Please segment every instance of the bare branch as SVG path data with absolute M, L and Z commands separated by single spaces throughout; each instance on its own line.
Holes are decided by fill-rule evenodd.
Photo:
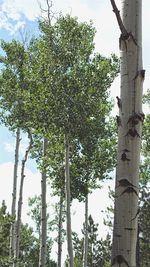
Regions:
M 123 23 L 120 15 L 120 11 L 118 9 L 114 0 L 110 0 L 111 3 L 113 8 L 113 12 L 115 13 L 118 23 L 121 33 L 123 36 L 127 36 L 128 34 L 128 33 Z
M 37 0 L 39 5 L 40 9 L 42 12 L 47 14 L 47 18 L 48 18 L 49 25 L 51 25 L 52 19 L 57 17 L 55 17 L 56 12 L 53 12 L 52 10 L 53 4 L 52 0 L 45 0 L 46 2 L 47 9 L 46 7 L 46 9 L 42 7 L 42 6 L 39 0 Z
M 51 23 L 51 11 L 52 5 L 52 1 L 46 0 L 47 6 L 47 12 L 49 23 L 50 25 Z

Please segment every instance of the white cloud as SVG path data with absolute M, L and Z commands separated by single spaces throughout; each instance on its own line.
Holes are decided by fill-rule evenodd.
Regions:
M 105 183 L 104 188 L 96 190 L 93 194 L 89 195 L 89 214 L 92 214 L 95 223 L 99 223 L 99 232 L 101 237 L 105 237 L 108 229 L 103 225 L 103 215 L 100 210 L 105 210 L 108 205 L 112 204 L 108 196 L 108 183 L 114 188 L 114 181 L 110 181 Z M 26 168 L 25 171 L 25 175 L 23 194 L 22 220 L 25 223 L 27 223 L 33 226 L 33 224 L 27 213 L 29 211 L 28 202 L 28 198 L 36 195 L 40 195 L 40 184 L 41 176 L 39 172 L 33 173 L 30 169 Z M 9 212 L 11 209 L 12 196 L 13 174 L 13 170 L 14 164 L 11 162 L 7 162 L 0 165 L 1 180 L 0 193 L 0 204 L 5 199 Z M 76 232 L 81 236 L 81 229 L 83 225 L 84 219 L 84 203 L 79 203 L 76 199 L 73 203 L 71 208 L 72 212 L 72 230 Z M 54 209 L 50 206 L 58 201 L 58 197 L 50 198 L 51 191 L 48 186 L 47 193 L 47 200 L 49 204 L 49 209 L 50 219 L 52 219 L 54 215 Z M 55 243 L 52 253 L 54 258 L 57 259 L 57 246 Z M 65 243 L 63 246 L 63 260 L 66 258 L 67 248 Z M 18 185 L 17 196 L 19 193 L 20 175 L 20 171 L 21 167 L 19 165 L 18 178 Z M 55 235 L 56 237 L 56 232 Z
M 20 29 L 22 29 L 23 28 L 25 24 L 23 20 L 22 22 L 21 15 L 22 14 L 17 13 L 15 9 L 16 8 L 11 5 L 8 4 L 10 3 L 5 2 L 1 5 L 0 16 L 0 28 L 2 28 L 8 31 L 12 35 Z M 8 2 L 10 2 L 9 0 Z
M 21 14 L 17 12 L 18 11 L 14 8 L 16 7 L 14 6 L 12 1 L 10 0 L 8 0 L 4 2 L 3 3 L 1 7 L 1 9 L 6 16 L 7 18 L 9 15 L 9 18 L 17 21 L 21 19 Z
M 118 26 L 116 22 L 115 16 L 112 10 L 110 3 L 108 4 L 109 8 L 106 8 L 106 3 L 103 1 L 99 3 L 99 1 L 91 5 L 91 3 L 87 1 L 77 0 L 76 1 L 72 0 L 64 0 L 66 1 L 54 0 L 52 10 L 57 13 L 61 12 L 64 14 L 68 13 L 79 18 L 79 21 L 86 21 L 93 20 L 95 26 L 97 30 L 97 33 L 95 39 L 96 46 L 96 50 L 101 52 L 103 54 L 109 54 L 115 51 L 117 51 L 118 47 L 116 40 L 118 37 Z M 23 28 L 25 24 L 22 16 L 32 21 L 41 16 L 47 15 L 43 13 L 42 14 L 40 8 L 40 4 L 43 9 L 47 9 L 45 0 L 25 0 L 19 1 L 21 0 L 5 0 L 1 7 L 0 16 L 0 27 L 7 29 L 12 35 L 19 30 L 17 29 Z M 113 30 L 109 29 L 114 25 Z M 116 2 L 119 4 L 119 1 Z M 109 45 L 111 42 L 111 46 Z
M 89 214 L 91 214 L 94 220 L 94 222 L 99 224 L 99 236 L 105 238 L 107 233 L 108 229 L 103 223 L 103 215 L 101 212 L 102 210 L 106 210 L 107 207 L 113 204 L 108 195 L 108 185 L 112 187 L 110 188 L 114 188 L 114 180 L 109 180 L 111 181 L 107 181 L 103 184 L 103 188 L 94 190 L 96 191 L 93 192 L 95 193 L 89 194 Z M 80 203 L 76 200 L 73 201 L 72 209 L 72 213 L 74 214 L 72 217 L 72 229 L 79 234 L 81 234 L 81 228 L 83 227 L 85 210 L 84 205 L 84 203 Z
M 62 11 L 63 14 L 69 13 L 73 16 L 77 16 L 80 21 L 88 21 L 92 19 L 97 30 L 95 38 L 96 50 L 105 55 L 110 55 L 113 51 L 119 55 L 118 41 L 120 33 L 116 18 L 111 5 L 110 1 L 101 0 L 101 1 L 96 0 L 94 3 L 90 1 L 79 0 L 73 1 L 75 0 L 54 0 L 52 10 L 58 12 Z M 32 21 L 41 16 L 40 4 L 43 9 L 47 9 L 45 0 L 5 0 L 1 6 L 0 17 L 0 27 L 4 28 L 13 34 L 25 25 L 23 16 L 27 19 Z M 143 14 L 147 14 L 143 16 L 143 24 L 148 25 L 147 23 L 148 19 L 149 1 L 143 3 Z M 146 42 L 150 42 L 147 38 L 148 34 L 147 30 L 148 31 L 147 27 L 143 27 L 143 38 Z M 121 9 L 121 0 L 115 0 L 119 10 Z
M 6 14 L 7 17 L 16 21 L 19 21 L 23 14 L 27 19 L 31 20 L 34 20 L 39 14 L 39 6 L 38 1 L 34 0 L 22 0 L 24 1 L 16 0 L 5 0 L 2 5 L 1 7 L 1 11 Z
M 26 141 L 24 137 L 23 142 L 21 140 L 19 147 L 19 154 L 20 156 L 18 157 L 23 158 L 25 155 L 25 153 L 29 145 L 29 143 L 27 139 Z M 15 152 L 15 142 L 10 143 L 6 142 L 4 144 L 4 148 L 7 152 L 12 153 L 14 154 Z
M 6 143 L 5 141 L 4 146 L 5 150 L 10 153 L 14 152 L 15 148 L 15 144 L 13 143 Z
M 0 168 L 1 178 L 0 197 L 0 203 L 3 199 L 5 200 L 9 210 L 10 211 L 11 204 L 12 198 L 12 194 L 13 176 L 13 172 L 14 164 L 11 162 L 5 162 L 7 163 L 0 164 Z M 30 197 L 34 195 L 35 194 L 40 194 L 40 175 L 37 171 L 37 173 L 33 173 L 32 171 L 27 168 L 25 170 L 25 175 L 26 175 L 24 183 L 24 199 L 23 204 L 24 208 L 24 215 L 22 216 L 26 216 L 27 203 L 28 197 Z M 21 168 L 19 165 L 18 174 L 18 187 L 19 189 L 20 177 L 20 172 Z
M 88 21 L 92 19 L 97 30 L 95 40 L 96 46 L 96 50 L 105 55 L 110 55 L 113 51 L 119 55 L 118 39 L 120 34 L 116 19 L 109 1 L 103 0 L 95 0 L 96 3 L 92 1 L 93 8 L 87 3 L 91 1 L 71 0 L 54 0 L 54 10 L 70 14 L 79 17 L 80 21 Z M 0 27 L 6 29 L 12 34 L 18 30 L 19 28 L 24 26 L 24 17 L 30 20 L 35 20 L 41 13 L 37 0 L 5 0 L 1 6 L 0 15 Z M 107 195 L 107 184 L 104 189 L 98 190 L 90 196 L 89 206 L 89 212 L 92 213 L 95 222 L 100 224 L 101 231 L 106 234 L 106 228 L 103 227 L 101 210 L 105 208 L 109 203 L 109 199 Z M 143 67 L 147 69 L 145 83 L 144 82 L 145 92 L 149 85 L 150 82 L 149 77 L 150 70 L 148 53 L 150 44 L 148 28 L 149 22 L 149 9 L 150 5 L 149 0 L 143 2 L 143 45 L 145 66 Z M 35 194 L 40 194 L 40 173 L 33 174 L 30 169 L 26 169 L 26 174 L 24 192 L 23 211 L 24 220 L 26 223 L 29 219 L 26 215 L 28 208 L 27 200 L 29 196 L 33 196 Z M 1 181 L 0 194 L 0 200 L 5 199 L 10 209 L 11 203 L 13 168 L 13 163 L 0 164 Z M 73 218 L 72 216 L 72 224 L 73 230 L 79 233 L 83 223 L 84 217 L 84 205 L 74 200 L 72 207 Z M 118 77 L 111 87 L 112 95 L 113 96 L 119 95 L 120 85 Z M 10 152 L 14 152 L 14 144 L 5 144 L 5 149 Z M 22 156 L 25 153 L 26 146 L 25 144 L 21 146 Z M 121 0 L 116 0 L 119 10 L 121 4 Z M 41 3 L 43 8 L 45 8 L 44 0 Z M 113 189 L 114 187 L 113 182 L 111 183 Z M 50 204 L 51 200 L 49 200 Z

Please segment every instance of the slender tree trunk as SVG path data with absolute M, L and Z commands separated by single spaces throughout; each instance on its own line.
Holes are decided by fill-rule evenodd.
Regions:
M 141 18 L 142 0 L 126 0 L 122 1 L 122 19 L 114 1 L 111 0 L 112 6 L 117 18 L 121 33 L 120 39 L 121 61 L 121 96 L 117 99 L 118 103 L 120 120 L 118 136 L 118 151 L 116 177 L 115 200 L 115 207 L 112 254 L 112 267 L 135 267 L 136 265 L 137 222 L 138 201 L 139 185 L 139 164 L 140 156 L 141 134 L 142 123 L 144 119 L 144 115 L 142 111 L 142 103 L 143 83 L 145 71 L 143 70 L 142 61 L 142 35 L 141 31 L 142 25 Z
M 88 265 L 87 258 L 88 260 L 88 194 L 86 195 L 85 204 L 85 225 L 84 232 L 85 230 L 84 239 L 84 247 L 83 262 L 83 267 L 87 267 Z
M 63 192 L 62 190 L 60 198 L 59 211 L 59 215 L 58 230 L 58 255 L 57 266 L 60 267 L 61 267 L 62 250 L 62 220 L 63 204 Z
M 41 181 L 41 228 L 40 241 L 40 245 L 39 262 L 39 267 L 45 267 L 46 265 L 46 255 L 47 249 L 46 245 L 47 235 L 47 211 L 46 194 L 46 182 L 47 178 L 46 171 L 46 164 L 44 160 L 46 156 L 48 144 L 48 141 L 45 137 L 43 145 L 43 157 L 44 155 L 43 164 L 44 162 L 43 167 Z
M 18 175 L 17 177 L 18 168 L 19 156 L 19 152 L 20 138 L 20 129 L 18 128 L 16 132 L 16 138 L 15 155 L 14 171 L 13 178 L 13 185 L 12 200 L 11 215 L 14 219 L 14 223 L 11 225 L 10 234 L 10 245 L 9 254 L 10 258 L 12 258 L 14 257 L 15 245 L 15 237 L 16 239 L 15 233 L 16 215 L 16 204 L 17 186 L 17 181 Z
M 72 238 L 71 221 L 71 211 L 70 207 L 71 203 L 70 188 L 70 181 L 69 164 L 69 138 L 67 134 L 65 136 L 65 177 L 66 195 L 66 213 L 67 219 L 66 217 L 67 223 L 67 245 L 69 260 L 69 267 L 73 267 L 74 266 L 73 259 L 73 255 Z
M 138 224 L 137 238 L 136 253 L 136 267 L 141 267 L 140 264 L 140 237 L 139 234 L 140 236 L 139 222 Z
M 25 174 L 25 166 L 28 156 L 29 153 L 33 143 L 32 138 L 32 136 L 29 131 L 28 134 L 28 136 L 30 140 L 29 145 L 25 153 L 25 156 L 23 160 L 22 161 L 21 174 L 20 189 L 19 193 L 18 208 L 17 216 L 16 227 L 16 236 L 15 253 L 15 257 L 14 261 L 13 266 L 14 267 L 18 266 L 17 262 L 19 258 L 19 253 L 20 241 L 20 237 L 21 219 L 22 210 L 23 198 L 23 189 Z

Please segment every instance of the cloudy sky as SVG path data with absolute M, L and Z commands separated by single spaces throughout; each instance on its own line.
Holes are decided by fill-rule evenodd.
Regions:
M 119 57 L 119 47 L 118 45 L 119 31 L 115 16 L 111 8 L 110 0 L 53 0 L 53 10 L 57 13 L 62 12 L 63 14 L 68 13 L 79 18 L 80 21 L 87 21 L 92 20 L 96 28 L 95 45 L 95 50 L 108 57 L 112 53 L 116 53 Z M 26 36 L 30 37 L 38 33 L 37 21 L 40 16 L 44 16 L 44 12 L 41 12 L 40 6 L 44 9 L 46 8 L 45 1 L 29 0 L 0 0 L 0 37 L 8 42 L 13 38 L 21 39 L 21 36 Z M 1 126 L 0 127 L 0 180 L 0 200 L 5 199 L 10 210 L 11 202 L 12 180 L 14 153 L 14 146 L 15 138 L 8 130 Z M 149 29 L 150 0 L 143 0 L 143 57 L 144 69 L 146 69 L 146 76 L 144 86 L 144 92 L 149 88 L 150 80 L 150 63 L 149 50 L 150 46 Z M 24 209 L 23 218 L 24 222 L 28 222 L 29 218 L 26 216 L 27 210 L 27 200 L 29 196 L 33 196 L 35 194 L 40 194 L 40 175 L 36 170 L 34 162 L 30 160 L 27 165 L 26 172 L 26 176 L 24 192 Z M 101 191 L 97 190 L 96 193 L 90 196 L 90 210 L 96 222 L 102 225 L 102 215 L 100 211 L 106 208 L 109 202 L 107 191 L 108 184 L 106 183 L 105 187 Z M 83 206 L 75 202 L 72 208 L 73 214 L 73 230 L 79 232 L 84 218 L 84 211 Z M 113 84 L 111 88 L 111 94 L 114 99 L 116 95 L 119 95 L 119 76 Z M 26 147 L 28 143 L 26 138 L 23 138 L 21 145 L 20 163 Z M 101 226 L 100 234 L 106 233 L 106 229 Z M 119 10 L 120 8 L 120 0 L 116 0 Z M 114 183 L 113 181 L 109 184 L 113 187 Z M 115 108 L 113 112 L 117 112 Z M 82 222 L 80 224 L 76 222 Z

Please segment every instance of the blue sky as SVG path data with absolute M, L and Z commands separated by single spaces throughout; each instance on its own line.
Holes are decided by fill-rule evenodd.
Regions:
M 38 35 L 38 23 L 37 21 L 39 16 L 44 16 L 44 12 L 42 15 L 39 6 L 35 0 L 25 1 L 21 1 L 14 0 L 16 1 L 10 0 L 1 0 L 0 3 L 1 8 L 0 9 L 0 38 L 6 41 L 11 41 L 11 39 L 17 39 L 21 40 L 21 35 L 26 36 L 30 39 L 34 35 Z M 54 1 L 54 11 L 56 6 L 57 13 L 61 11 L 61 9 L 57 9 L 58 5 L 65 12 L 78 16 L 80 20 L 89 20 L 94 18 L 94 14 L 98 14 L 94 12 L 99 8 L 105 9 L 105 1 L 95 1 L 94 6 L 90 0 L 76 1 L 76 6 L 73 1 L 63 1 L 63 5 L 62 1 L 58 1 Z M 13 152 L 13 146 L 15 139 L 13 134 L 13 137 L 6 127 L 0 126 L 0 147 L 3 152 L 1 157 L 0 155 L 0 163 L 12 161 L 14 157 Z M 30 163 L 30 168 L 35 172 L 35 165 Z M 41 1 L 41 5 L 44 10 L 45 8 L 45 1 Z M 112 47 L 112 52 L 110 49 L 110 53 L 114 52 Z M 111 12 L 111 5 L 110 7 L 110 14 Z M 84 15 L 82 10 L 84 9 Z M 103 47 L 107 47 L 105 44 Z M 12 152 L 10 148 L 10 147 L 12 147 Z M 98 24 L 97 22 L 94 24 Z M 101 28 L 103 27 L 101 24 Z
M 53 9 L 59 12 L 72 14 L 72 16 L 76 16 L 82 21 L 86 21 L 93 20 L 95 26 L 97 31 L 95 39 L 95 46 L 97 51 L 106 56 L 108 56 L 112 53 L 116 53 L 119 57 L 119 44 L 118 46 L 119 32 L 118 26 L 109 0 L 53 0 Z M 27 36 L 38 35 L 37 18 L 42 15 L 37 0 L 0 0 L 0 38 L 9 41 L 13 38 L 16 39 L 21 39 L 20 30 L 23 34 L 27 33 Z M 0 186 L 0 201 L 5 198 L 10 209 L 11 198 L 12 176 L 14 153 L 13 147 L 14 149 L 15 138 L 5 127 L 0 126 Z M 144 86 L 144 92 L 149 88 L 150 80 L 150 62 L 149 51 L 150 47 L 149 26 L 150 0 L 143 0 L 143 55 L 144 69 L 146 69 L 146 76 Z M 26 217 L 27 207 L 27 198 L 35 194 L 40 194 L 40 175 L 35 167 L 34 161 L 29 161 L 26 170 L 26 177 L 24 193 L 24 210 L 23 217 L 24 221 L 30 220 Z M 102 224 L 102 215 L 99 210 L 106 208 L 108 204 L 107 188 L 108 184 L 106 184 L 103 190 L 97 192 L 90 197 L 90 210 L 96 222 Z M 77 202 L 75 202 L 72 208 L 74 213 L 73 220 L 73 230 L 78 231 L 82 226 L 84 210 L 82 205 L 79 207 Z M 111 96 L 115 99 L 116 95 L 119 95 L 119 76 L 113 84 L 111 88 Z M 27 141 L 25 137 L 22 142 L 20 161 L 22 157 L 27 143 Z M 45 8 L 45 0 L 40 0 L 42 7 Z M 115 0 L 120 9 L 120 0 Z M 102 230 L 101 233 L 106 231 L 101 225 Z M 109 184 L 114 187 L 114 181 Z M 99 201 L 96 199 L 100 199 L 101 205 L 99 208 Z M 116 106 L 115 104 L 114 114 L 116 114 Z M 75 223 L 81 221 L 81 224 Z
M 119 35 L 119 31 L 115 16 L 113 12 L 109 0 L 95 0 L 94 2 L 90 0 L 79 0 L 75 1 L 71 0 L 59 1 L 61 0 L 54 0 L 53 3 L 53 9 L 57 12 L 71 13 L 74 16 L 78 16 L 79 20 L 89 21 L 91 18 L 93 21 L 97 31 L 95 39 L 96 49 L 101 53 L 105 55 L 109 55 L 113 52 L 119 55 L 118 40 Z M 20 32 L 25 36 L 26 36 L 30 39 L 34 35 L 38 34 L 38 21 L 39 16 L 44 16 L 44 13 L 41 14 L 41 11 L 38 2 L 35 0 L 25 0 L 20 2 L 19 0 L 0 0 L 0 38 L 6 41 L 10 41 L 12 39 L 22 39 Z M 144 66 L 146 70 L 146 79 L 144 85 L 144 90 L 145 92 L 149 85 L 149 80 L 148 78 L 150 70 L 149 57 L 148 58 L 150 43 L 148 29 L 147 25 L 149 17 L 144 15 L 150 7 L 150 4 L 148 0 L 145 0 L 143 4 L 143 60 L 146 67 Z M 14 138 L 9 133 L 7 129 L 1 126 L 0 129 L 0 147 L 3 152 L 3 157 L 0 156 L 0 163 L 8 160 L 13 160 L 13 155 L 9 152 L 8 154 L 6 143 L 14 143 Z M 111 89 L 111 93 L 114 98 L 119 94 L 119 77 L 114 83 Z M 40 2 L 43 9 L 46 9 L 44 0 Z M 120 1 L 118 0 L 116 2 L 120 7 Z M 109 18 L 109 21 L 106 20 Z

